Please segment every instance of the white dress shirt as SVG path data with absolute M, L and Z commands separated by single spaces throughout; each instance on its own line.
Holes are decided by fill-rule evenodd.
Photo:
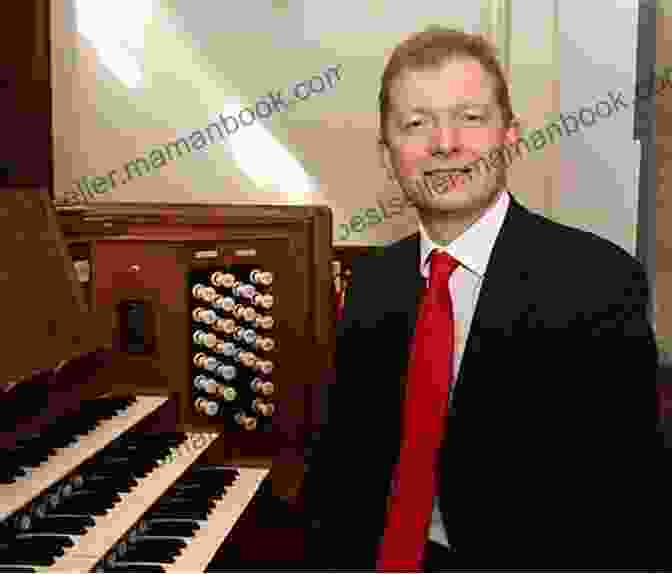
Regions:
M 434 249 L 448 253 L 461 263 L 448 280 L 452 299 L 455 325 L 454 384 L 457 379 L 471 323 L 478 299 L 482 283 L 494 244 L 502 225 L 510 203 L 510 198 L 506 189 L 501 192 L 495 203 L 473 224 L 458 237 L 445 247 L 434 243 L 429 237 L 423 224 L 419 220 L 420 244 L 420 271 L 428 283 L 430 275 L 430 255 Z M 438 497 L 435 496 L 430 530 L 429 539 L 445 546 L 449 546 L 438 505 Z

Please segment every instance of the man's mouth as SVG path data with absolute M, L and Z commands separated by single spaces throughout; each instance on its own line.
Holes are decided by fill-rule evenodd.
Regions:
M 464 167 L 447 169 L 441 169 L 433 170 L 425 172 L 426 175 L 432 176 L 443 175 L 443 176 L 458 175 L 462 174 L 463 175 L 469 174 L 471 172 L 471 168 L 467 166 Z
M 428 183 L 435 193 L 442 194 L 447 192 L 452 188 L 456 188 L 460 184 L 465 183 L 466 179 L 472 171 L 470 167 L 460 167 L 462 168 L 441 169 L 426 171 L 425 173 Z

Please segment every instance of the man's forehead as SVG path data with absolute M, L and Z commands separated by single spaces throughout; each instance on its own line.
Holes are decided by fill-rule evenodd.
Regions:
M 477 60 L 467 59 L 445 61 L 440 67 L 419 69 L 406 69 L 390 85 L 391 99 L 403 108 L 414 107 L 458 106 L 464 104 L 488 105 L 494 102 L 494 80 L 482 67 Z

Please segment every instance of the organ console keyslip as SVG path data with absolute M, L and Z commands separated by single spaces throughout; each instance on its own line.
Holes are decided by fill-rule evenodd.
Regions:
M 302 495 L 305 443 L 318 423 L 313 405 L 322 374 L 332 366 L 334 314 L 330 301 L 331 216 L 328 209 L 319 207 L 165 204 L 98 204 L 55 208 L 44 188 L 5 189 L 0 196 L 0 240 L 3 246 L 0 303 L 7 335 L 0 367 L 0 572 L 162 572 L 300 569 L 303 554 Z

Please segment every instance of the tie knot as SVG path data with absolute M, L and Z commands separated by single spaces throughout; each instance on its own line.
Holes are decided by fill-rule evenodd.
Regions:
M 451 275 L 460 264 L 458 260 L 452 257 L 450 254 L 433 250 L 431 257 L 431 268 L 430 287 L 432 286 L 447 285 L 449 279 Z

